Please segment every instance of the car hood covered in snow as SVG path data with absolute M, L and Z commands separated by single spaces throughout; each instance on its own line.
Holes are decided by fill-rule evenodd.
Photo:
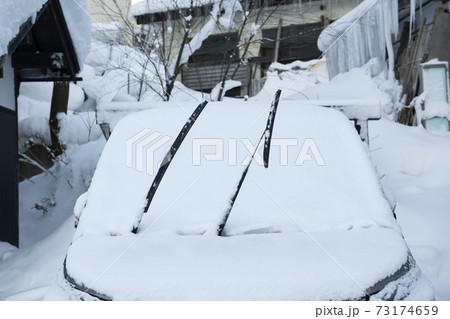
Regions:
M 264 129 L 269 107 L 266 103 L 241 102 L 208 104 L 181 146 L 159 187 L 148 212 L 140 222 L 140 215 L 159 163 L 173 140 L 163 144 L 163 136 L 175 137 L 194 108 L 171 107 L 133 114 L 119 122 L 105 148 L 84 202 L 78 206 L 79 224 L 65 262 L 65 278 L 78 288 L 107 299 L 244 300 L 296 300 L 361 299 L 382 289 L 380 283 L 387 278 L 402 279 L 381 297 L 399 299 L 406 298 L 416 286 L 425 281 L 410 254 L 400 230 L 384 197 L 366 150 L 351 122 L 338 111 L 314 106 L 297 105 L 293 102 L 280 101 L 274 128 L 269 168 L 264 168 L 256 157 L 244 183 L 224 231 L 225 237 L 214 236 L 214 231 L 241 175 L 252 145 L 256 145 Z M 161 147 L 150 147 L 158 143 L 150 135 L 161 140 Z M 131 231 L 138 226 L 137 233 Z

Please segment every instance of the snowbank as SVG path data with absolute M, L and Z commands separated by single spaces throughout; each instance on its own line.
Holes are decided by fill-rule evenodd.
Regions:
M 20 94 L 18 98 L 18 121 L 23 120 L 30 116 L 49 116 L 53 89 L 53 82 L 26 82 L 20 84 Z M 70 83 L 69 90 L 68 110 L 75 111 L 79 109 L 83 105 L 85 96 L 83 90 L 77 85 Z
M 387 80 L 384 74 L 375 75 L 373 70 L 379 67 L 376 60 L 370 60 L 367 64 L 360 68 L 354 68 L 344 73 L 339 74 L 326 83 L 319 83 L 303 90 L 299 93 L 293 94 L 286 98 L 290 100 L 306 100 L 347 99 L 372 99 L 379 100 L 381 104 L 382 116 L 388 118 L 392 118 L 396 110 L 399 106 L 399 99 L 401 92 L 401 87 L 394 81 Z
M 84 89 L 88 97 L 97 104 L 108 103 L 114 101 L 121 101 L 124 96 L 138 101 L 149 102 L 159 102 L 164 100 L 165 92 L 161 84 L 160 79 L 165 80 L 165 71 L 163 65 L 158 62 L 159 58 L 153 55 L 147 56 L 134 47 L 110 45 L 96 41 L 92 43 L 92 48 L 86 62 L 88 64 L 86 73 L 83 81 L 77 84 Z M 188 89 L 181 83 L 177 81 L 171 95 L 171 100 L 182 101 L 201 101 L 203 98 L 201 93 Z
M 0 300 L 42 300 L 49 287 L 55 284 L 57 272 L 61 267 L 74 231 L 74 220 L 72 216 L 73 207 L 78 196 L 86 191 L 90 184 L 91 179 L 104 144 L 105 140 L 98 140 L 86 144 L 68 153 L 63 162 L 59 162 L 50 170 L 54 176 L 44 173 L 33 177 L 20 183 L 19 213 L 20 223 L 20 249 L 12 248 L 0 242 Z M 40 203 L 47 198 L 52 198 L 56 205 L 48 208 L 47 213 L 34 209 L 35 203 Z
M 450 243 L 448 239 L 448 230 L 450 223 L 449 209 L 450 205 L 450 166 L 448 162 L 450 155 L 450 132 L 434 134 L 421 127 L 410 127 L 385 120 L 370 122 L 370 129 L 376 137 L 371 142 L 371 156 L 380 175 L 382 183 L 394 191 L 397 201 L 396 213 L 406 240 L 410 246 L 413 254 L 419 265 L 427 277 L 433 282 L 437 300 L 450 300 Z
M 58 134 L 61 143 L 70 149 L 88 142 L 96 140 L 102 135 L 100 127 L 96 122 L 95 112 L 70 112 L 67 114 L 62 113 L 58 114 L 59 126 L 60 130 Z M 28 117 L 18 123 L 19 139 L 19 151 L 22 152 L 26 150 L 29 144 L 43 144 L 48 146 L 51 145 L 51 141 L 48 115 L 38 115 Z M 31 107 L 37 107 L 34 103 Z

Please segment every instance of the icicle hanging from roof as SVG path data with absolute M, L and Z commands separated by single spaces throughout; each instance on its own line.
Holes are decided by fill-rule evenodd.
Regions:
M 386 48 L 389 56 L 389 74 L 393 76 L 393 68 L 394 62 L 393 57 L 392 34 L 397 35 L 398 31 L 398 2 L 390 0 L 365 0 L 358 6 L 323 30 L 318 39 L 318 47 L 326 55 L 328 71 L 331 78 L 340 73 L 346 72 L 352 68 L 361 66 L 373 58 L 386 59 Z

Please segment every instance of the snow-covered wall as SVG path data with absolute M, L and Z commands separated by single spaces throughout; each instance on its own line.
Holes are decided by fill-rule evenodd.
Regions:
M 0 106 L 4 107 L 11 110 L 15 111 L 15 104 L 14 75 L 14 71 L 11 65 L 11 60 L 10 56 L 6 56 L 6 59 L 3 65 L 3 77 L 0 77 Z

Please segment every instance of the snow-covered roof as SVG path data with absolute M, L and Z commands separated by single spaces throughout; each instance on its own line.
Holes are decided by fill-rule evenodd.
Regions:
M 88 9 L 87 0 L 70 1 L 64 0 L 60 2 L 63 11 L 67 26 L 69 30 L 73 45 L 75 49 L 78 61 L 81 69 L 90 50 L 91 38 L 91 20 Z
M 30 18 L 35 22 L 36 16 L 48 0 L 16 0 L 12 1 L 5 1 L 2 4 L 2 10 L 0 10 L 0 57 L 8 53 L 8 45 L 18 34 L 22 25 Z M 77 56 L 80 66 L 82 66 L 90 48 L 90 34 L 91 30 L 90 23 L 90 17 L 87 8 L 86 0 L 69 1 L 65 0 L 60 2 L 64 15 Z
M 155 0 L 144 0 L 134 4 L 131 8 L 131 13 L 133 16 L 137 16 L 146 14 L 150 14 L 160 12 L 165 12 L 177 9 L 185 9 L 191 7 L 191 0 L 171 0 L 167 1 Z M 193 0 L 192 7 L 199 7 L 214 3 L 216 0 Z
M 0 57 L 7 53 L 9 43 L 19 32 L 20 28 L 30 17 L 34 20 L 37 13 L 48 0 L 19 0 L 15 1 L 7 1 L 2 4 L 2 10 L 0 10 Z

